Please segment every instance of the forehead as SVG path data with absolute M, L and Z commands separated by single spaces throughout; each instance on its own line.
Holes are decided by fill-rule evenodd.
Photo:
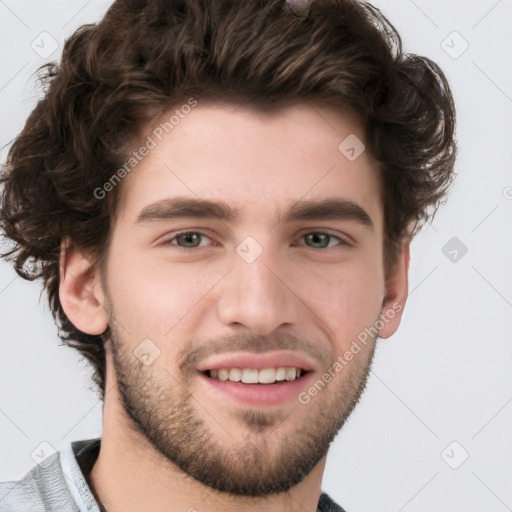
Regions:
M 355 161 L 347 158 L 345 141 L 363 144 L 364 132 L 358 117 L 349 110 L 324 104 L 300 103 L 288 105 L 271 112 L 262 112 L 255 109 L 224 103 L 199 103 L 185 114 L 178 106 L 142 128 L 136 147 L 151 146 L 145 157 L 141 159 L 121 184 L 122 192 L 119 215 L 132 223 L 136 222 L 142 210 L 152 203 L 175 197 L 187 197 L 214 201 L 219 200 L 232 207 L 237 219 L 243 220 L 252 210 L 275 221 L 282 217 L 284 209 L 300 199 L 310 201 L 336 197 L 359 204 L 367 212 L 378 229 L 381 219 L 381 190 L 377 164 L 365 150 Z

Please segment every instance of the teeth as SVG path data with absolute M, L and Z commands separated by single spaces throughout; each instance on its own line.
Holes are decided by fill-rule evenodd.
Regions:
M 256 383 L 258 383 L 258 370 L 256 369 L 243 369 L 241 373 L 242 374 L 242 378 L 241 379 L 243 383 L 251 384 Z
M 296 369 L 292 367 L 286 369 L 286 381 L 290 381 L 295 380 L 296 376 Z
M 242 377 L 242 373 L 240 369 L 238 368 L 233 368 L 229 370 L 229 380 L 234 382 L 238 382 L 240 381 Z
M 276 378 L 275 380 L 276 370 L 273 368 L 267 368 L 259 371 L 258 380 L 259 383 L 271 383 L 275 382 Z
M 281 367 L 277 369 L 276 374 L 276 380 L 279 381 L 284 381 L 285 379 L 286 373 L 286 369 L 283 367 Z
M 300 368 L 290 367 L 279 367 L 277 368 L 266 368 L 261 370 L 246 368 L 242 369 L 238 368 L 225 368 L 213 370 L 209 370 L 209 377 L 223 381 L 242 382 L 248 384 L 254 384 L 258 383 L 265 384 L 270 384 L 281 381 L 292 381 L 301 376 L 303 372 Z

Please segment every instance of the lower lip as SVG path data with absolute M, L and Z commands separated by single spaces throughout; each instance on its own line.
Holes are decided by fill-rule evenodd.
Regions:
M 211 378 L 202 373 L 199 376 L 207 385 L 227 395 L 244 404 L 259 405 L 277 405 L 294 400 L 298 400 L 299 393 L 305 389 L 309 384 L 314 373 L 310 372 L 293 381 L 283 381 L 272 384 L 245 384 L 240 382 L 224 381 Z

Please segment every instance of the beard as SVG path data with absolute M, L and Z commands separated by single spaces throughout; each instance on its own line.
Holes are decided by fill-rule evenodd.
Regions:
M 242 424 L 245 436 L 240 440 L 240 431 L 229 433 L 233 442 L 225 441 L 213 429 L 221 425 L 189 390 L 197 375 L 194 364 L 206 354 L 211 356 L 213 345 L 216 351 L 245 350 L 256 351 L 305 347 L 304 353 L 314 353 L 325 370 L 334 364 L 333 354 L 320 353 L 312 344 L 288 335 L 276 335 L 269 339 L 243 333 L 217 340 L 202 340 L 195 349 L 188 345 L 182 349 L 174 375 L 156 364 L 145 366 L 133 354 L 133 348 L 121 340 L 120 334 L 111 323 L 112 356 L 121 403 L 133 430 L 145 438 L 163 458 L 164 463 L 172 463 L 192 478 L 214 490 L 239 496 L 258 497 L 287 491 L 301 481 L 327 452 L 331 443 L 359 401 L 366 385 L 373 361 L 375 343 L 369 343 L 307 404 L 294 407 L 307 407 L 307 413 L 300 408 L 300 421 L 291 413 L 285 414 L 282 409 L 268 409 L 252 406 L 246 408 L 239 405 L 233 413 Z M 323 372 L 319 372 L 316 378 L 320 379 Z

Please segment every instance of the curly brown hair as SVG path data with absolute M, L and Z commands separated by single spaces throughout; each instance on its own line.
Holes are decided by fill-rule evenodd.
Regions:
M 141 126 L 168 111 L 187 97 L 235 103 L 264 111 L 274 110 L 291 101 L 318 101 L 348 107 L 357 113 L 365 129 L 365 146 L 378 163 L 384 205 L 386 274 L 396 261 L 402 241 L 412 239 L 427 220 L 433 218 L 453 179 L 456 150 L 454 103 L 446 77 L 437 64 L 427 58 L 402 52 L 401 38 L 387 18 L 371 4 L 355 0 L 314 0 L 308 16 L 300 18 L 287 9 L 283 0 L 116 0 L 99 23 L 83 25 L 65 42 L 61 62 L 40 67 L 45 92 L 12 145 L 1 169 L 0 184 L 4 185 L 0 214 L 0 228 L 15 245 L 1 256 L 12 262 L 17 274 L 28 280 L 42 278 L 62 343 L 77 349 L 93 365 L 93 378 L 104 401 L 105 381 L 104 335 L 89 335 L 79 330 L 68 320 L 59 300 L 59 261 L 62 241 L 69 239 L 73 246 L 91 255 L 95 265 L 103 265 L 121 187 L 117 187 L 102 201 L 93 192 L 104 185 L 123 164 Z

